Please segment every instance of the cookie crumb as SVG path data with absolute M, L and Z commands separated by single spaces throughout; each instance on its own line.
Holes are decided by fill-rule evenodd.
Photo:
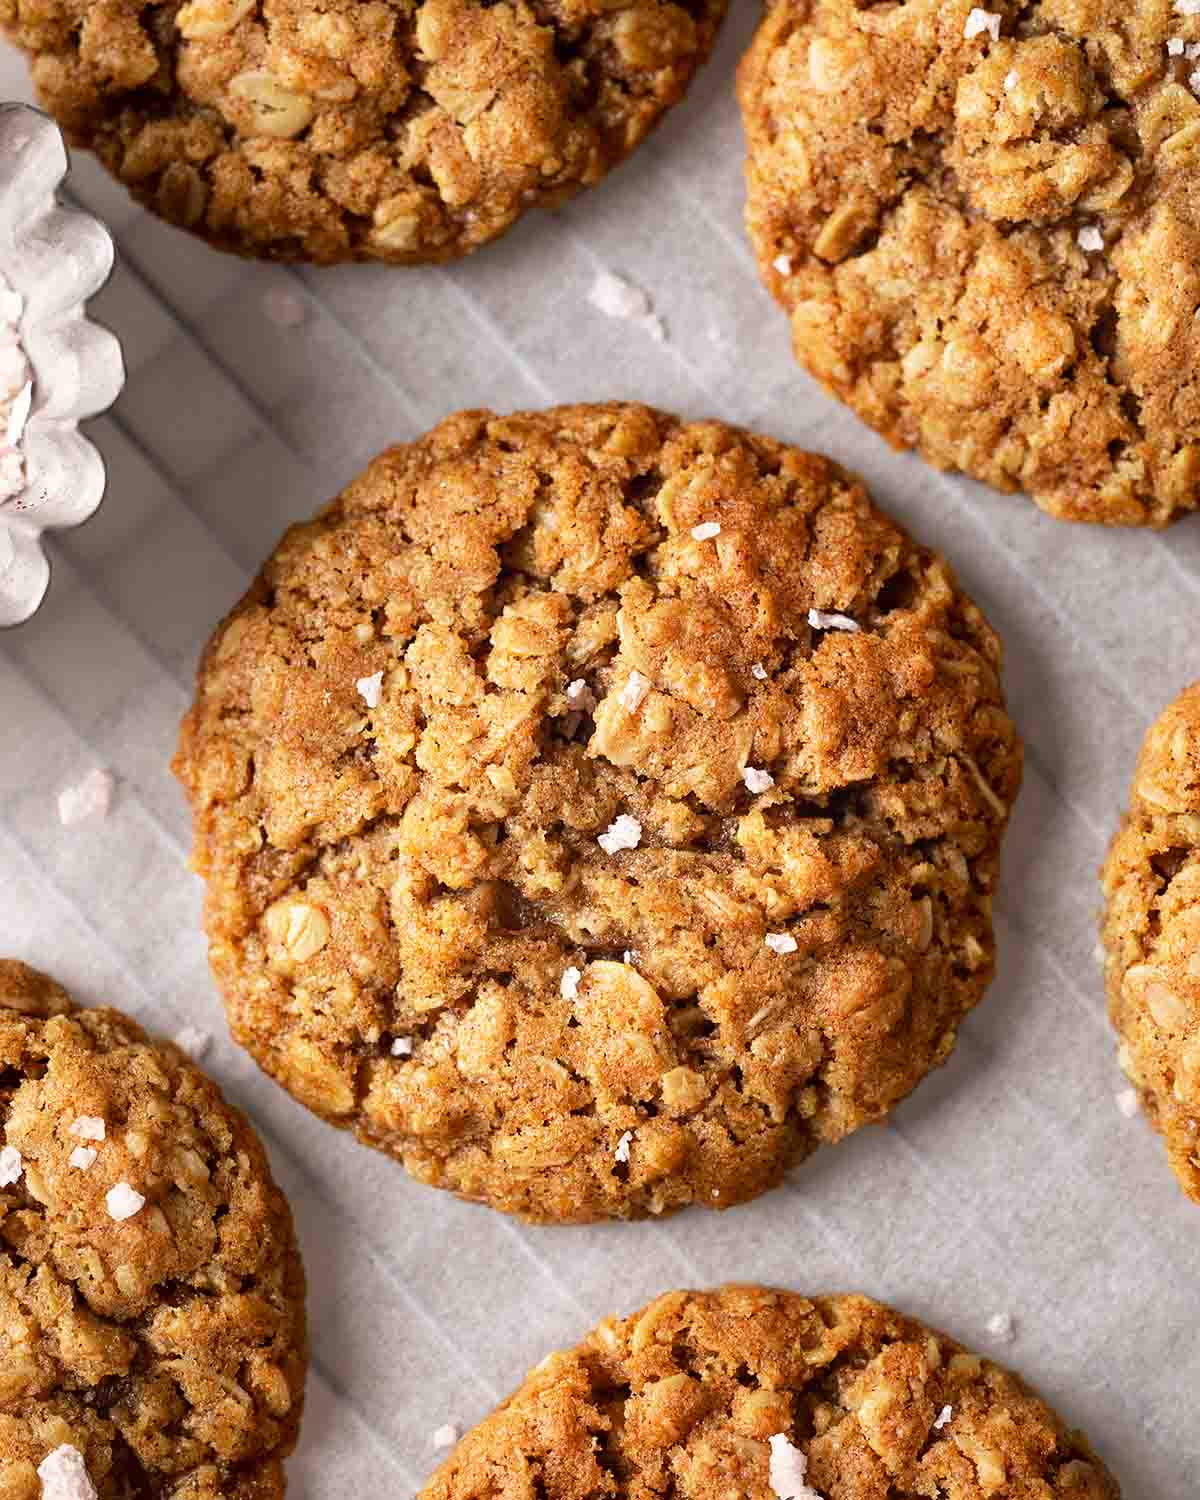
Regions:
M 751 667 L 751 675 L 757 680 L 763 681 L 767 680 L 768 674 L 765 668 L 761 662 L 756 662 Z
M 356 690 L 369 709 L 375 709 L 380 702 L 382 687 L 383 672 L 379 671 L 370 676 L 361 678 L 356 681 Z
M 1125 1119 L 1133 1119 L 1139 1112 L 1139 1097 L 1135 1088 L 1129 1088 L 1116 1093 L 1115 1100 L 1118 1111 Z
M 988 33 L 993 41 L 999 40 L 1002 17 L 1000 13 L 991 12 L 975 6 L 968 15 L 964 27 L 964 39 L 970 40 L 983 33 Z
M 188 1025 L 180 1029 L 174 1039 L 176 1044 L 194 1060 L 200 1060 L 207 1052 L 211 1044 L 212 1038 L 210 1033 L 199 1028 Z
M 650 680 L 635 669 L 631 671 L 629 677 L 619 695 L 619 703 L 630 714 L 636 713 L 650 690 Z
M 951 1405 L 944 1405 L 933 1424 L 934 1430 L 941 1430 L 952 1420 L 953 1412 Z
M 86 1171 L 92 1166 L 97 1158 L 98 1153 L 95 1148 L 80 1145 L 74 1148 L 68 1159 L 68 1163 L 71 1168 Z
M 99 820 L 107 816 L 110 809 L 115 783 L 114 777 L 108 772 L 95 767 L 85 774 L 78 783 L 63 788 L 58 794 L 58 808 L 60 823 L 65 827 L 71 827 L 92 819 Z
M 0 1187 L 13 1186 L 20 1178 L 23 1171 L 23 1161 L 18 1149 L 6 1144 L 0 1151 Z
M 1011 1342 L 1015 1337 L 1015 1325 L 1011 1314 L 1007 1312 L 1000 1312 L 990 1318 L 987 1325 L 987 1330 L 993 1337 L 1005 1342 Z
M 261 301 L 262 310 L 269 321 L 277 327 L 289 329 L 298 327 L 304 323 L 307 313 L 305 301 L 297 292 L 284 287 L 273 287 L 264 292 Z
M 570 966 L 563 972 L 560 982 L 560 992 L 563 997 L 572 1000 L 576 999 L 578 995 L 578 985 L 582 975 L 581 970 L 574 966 Z
M 579 678 L 569 682 L 565 690 L 568 701 L 576 709 L 591 705 L 592 695 L 586 679 Z
M 806 1483 L 807 1457 L 801 1450 L 794 1446 L 783 1433 L 770 1436 L 769 1483 L 778 1500 L 822 1500 L 818 1493 Z
M 119 1182 L 107 1192 L 105 1199 L 107 1210 L 111 1218 L 117 1221 L 124 1221 L 136 1215 L 144 1207 L 146 1199 L 126 1182 Z
M 619 1163 L 628 1163 L 630 1156 L 630 1148 L 633 1137 L 632 1131 L 625 1131 L 618 1140 L 614 1153 L 614 1160 Z
M 601 848 L 610 855 L 624 850 L 638 848 L 642 832 L 641 823 L 629 814 L 620 814 L 605 832 L 597 837 L 597 841 Z
M 1077 233 L 1077 245 L 1086 252 L 1104 251 L 1104 241 L 1103 234 L 1097 226 L 1082 226 Z
M 765 792 L 774 785 L 774 778 L 767 770 L 746 766 L 742 772 L 742 778 L 747 788 L 751 793 L 758 794 Z
M 82 1453 L 72 1445 L 62 1444 L 53 1450 L 43 1459 L 36 1472 L 42 1484 L 42 1500 L 97 1500 L 97 1492 L 89 1477 Z
M 430 1440 L 433 1447 L 438 1448 L 450 1447 L 457 1443 L 459 1436 L 457 1427 L 452 1424 L 444 1424 L 436 1429 L 433 1433 Z
M 847 615 L 836 612 L 826 612 L 814 609 L 810 609 L 807 616 L 810 627 L 816 630 L 838 630 L 850 632 L 859 632 L 861 628 L 857 622 Z
M 721 525 L 717 522 L 703 522 L 691 528 L 691 536 L 698 541 L 704 541 L 715 538 L 721 531 Z
M 780 274 L 786 276 L 791 274 L 792 267 L 791 258 L 785 254 L 781 254 L 776 256 L 772 263 L 774 269 Z
M 798 946 L 796 939 L 790 934 L 785 932 L 765 934 L 765 944 L 776 954 L 783 955 L 795 952 Z
M 99 1117 L 81 1115 L 74 1120 L 68 1128 L 69 1135 L 85 1140 L 105 1141 L 106 1137 L 106 1128 L 105 1121 Z
M 392 1042 L 390 1050 L 392 1057 L 404 1057 L 411 1056 L 413 1051 L 413 1043 L 411 1037 L 396 1037 Z

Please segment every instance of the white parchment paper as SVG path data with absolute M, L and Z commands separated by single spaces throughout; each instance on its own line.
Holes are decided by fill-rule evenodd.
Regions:
M 51 596 L 33 623 L 0 635 L 0 950 L 48 968 L 87 1002 L 111 1001 L 167 1035 L 190 1023 L 215 1034 L 206 1064 L 257 1122 L 296 1214 L 308 1271 L 313 1358 L 303 1439 L 289 1470 L 295 1500 L 413 1494 L 439 1458 L 431 1436 L 444 1423 L 473 1424 L 551 1348 L 571 1342 L 596 1320 L 673 1287 L 748 1278 L 804 1290 L 863 1289 L 1020 1368 L 1071 1421 L 1086 1428 L 1132 1500 L 1195 1500 L 1200 1493 L 1200 1210 L 1183 1200 L 1150 1127 L 1117 1111 L 1118 1073 L 1094 953 L 1098 868 L 1149 719 L 1200 670 L 1200 519 L 1160 536 L 1065 527 L 1018 497 L 1001 497 L 894 454 L 796 370 L 784 320 L 757 282 L 741 225 L 743 148 L 732 78 L 758 9 L 735 5 L 717 52 L 685 103 L 631 163 L 559 215 L 532 217 L 501 243 L 450 269 L 302 271 L 238 264 L 153 221 L 81 157 L 70 189 L 116 231 L 121 268 L 94 310 L 122 334 L 131 373 L 118 408 L 91 429 L 110 465 L 109 496 L 92 522 L 54 541 Z M 1008 843 L 998 913 L 1001 974 L 946 1067 L 881 1126 L 819 1156 L 759 1203 L 721 1215 L 699 1211 L 650 1225 L 536 1231 L 410 1183 L 401 1169 L 318 1122 L 261 1076 L 229 1041 L 206 966 L 184 806 L 167 768 L 198 648 L 289 521 L 309 514 L 387 443 L 416 435 L 453 408 L 637 397 L 692 416 L 717 415 L 829 453 L 864 474 L 882 506 L 948 555 L 1007 643 L 1006 691 L 1029 750 L 1025 785 Z M 669 337 L 604 316 L 586 295 L 599 271 L 617 272 L 648 291 Z M 98 765 L 118 778 L 113 811 L 96 825 L 61 827 L 56 794 Z M 1 50 L 0 95 L 29 98 L 22 61 Z M 986 1329 L 996 1312 L 1013 1315 L 1016 1340 L 1002 1345 Z

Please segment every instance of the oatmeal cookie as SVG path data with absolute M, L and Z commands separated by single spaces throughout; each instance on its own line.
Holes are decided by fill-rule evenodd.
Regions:
M 938 467 L 961 469 L 1004 490 L 1023 490 L 1059 519 L 1160 527 L 1200 504 L 1200 205 L 1194 189 L 1200 153 L 1200 11 L 1168 0 L 996 0 L 986 9 L 964 0 L 920 0 L 883 5 L 854 0 L 774 0 L 740 69 L 739 88 L 748 142 L 748 225 L 765 283 L 789 313 L 796 356 L 816 378 L 898 446 L 915 446 Z
M 1021 757 L 998 683 L 999 642 L 943 562 L 874 510 L 861 484 L 825 460 L 714 422 L 687 424 L 637 405 L 608 404 L 502 417 L 466 411 L 380 458 L 313 522 L 293 528 L 206 651 L 175 764 L 193 803 L 196 867 L 206 879 L 210 955 L 236 1038 L 301 1102 L 400 1159 L 417 1178 L 534 1219 L 573 1221 L 664 1212 L 694 1201 L 721 1208 L 760 1193 L 816 1146 L 881 1117 L 953 1048 L 957 1026 L 992 977 L 991 889 Z
M 1103 932 L 1110 1017 L 1120 1038 L 1119 1063 L 1138 1091 L 1146 1113 L 1165 1139 L 1171 1165 L 1186 1194 L 1200 1204 L 1200 686 L 1197 682 L 1172 703 L 1149 730 L 1135 774 L 1130 810 L 1112 844 L 1102 876 L 1106 902 Z
M 750 1500 L 981 1500 L 1000 1495 L 1061 1500 L 1119 1500 L 1119 1487 L 1079 1432 L 1072 1432 L 1015 1374 L 965 1351 L 952 1340 L 861 1295 L 807 1297 L 752 1286 L 727 1286 L 713 1292 L 669 1292 L 629 1318 L 605 1320 L 574 1350 L 551 1354 L 507 1401 L 464 1438 L 420 1494 L 419 1500 L 458 1500 L 535 1493 L 552 1500 L 673 1494 L 681 1500 L 712 1500 L 735 1495 Z
M 0 961 L 0 1482 L 3 1500 L 271 1500 L 284 1494 L 283 1458 L 295 1444 L 301 1415 L 306 1360 L 303 1274 L 287 1205 L 272 1181 L 264 1152 L 246 1119 L 224 1101 L 215 1085 L 173 1044 L 150 1040 L 137 1024 L 112 1009 L 78 1009 L 55 983 L 18 962 Z
M 365 258 L 404 263 L 444 260 L 468 252 L 501 234 L 532 204 L 552 206 L 600 179 L 631 151 L 682 93 L 712 45 L 726 0 L 229 0 L 0 0 L 0 27 L 31 55 L 39 96 L 77 145 L 89 148 L 147 207 L 225 250 L 264 258 L 328 263 Z

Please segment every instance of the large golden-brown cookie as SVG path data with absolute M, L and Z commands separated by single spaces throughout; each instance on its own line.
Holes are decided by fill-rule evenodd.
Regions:
M 1043 1500 L 1119 1500 L 1120 1488 L 1079 1432 L 1072 1432 L 1016 1375 L 965 1351 L 951 1339 L 860 1295 L 807 1297 L 750 1286 L 729 1286 L 710 1293 L 670 1292 L 629 1318 L 603 1321 L 578 1347 L 543 1360 L 507 1402 L 465 1437 L 423 1490 L 418 1500 L 475 1500 L 536 1494 L 547 1500 L 646 1499 L 667 1494 L 691 1500 L 985 1500 L 1009 1496 Z
M 503 232 L 532 204 L 551 206 L 600 179 L 632 150 L 682 93 L 711 46 L 726 0 L 279 0 L 0 0 L 0 27 L 31 55 L 39 96 L 78 145 L 89 147 L 146 206 L 226 250 L 254 256 L 325 263 L 349 260 L 436 261 L 467 253 Z
M 998 683 L 999 642 L 943 562 L 874 510 L 860 483 L 824 460 L 714 422 L 687 424 L 640 406 L 609 404 L 503 417 L 468 411 L 381 457 L 312 523 L 293 528 L 206 651 L 175 764 L 191 798 L 212 962 L 237 1038 L 297 1099 L 400 1159 L 417 1178 L 534 1219 L 571 1221 L 664 1212 L 694 1201 L 719 1208 L 757 1195 L 815 1147 L 881 1117 L 953 1048 L 957 1026 L 992 977 L 991 889 L 1021 757 Z
M 1103 873 L 1106 908 L 1103 931 L 1110 1016 L 1120 1038 L 1119 1062 L 1138 1091 L 1147 1114 L 1165 1139 L 1171 1165 L 1186 1194 L 1200 1204 L 1200 686 L 1198 682 L 1181 694 L 1153 724 L 1144 743 L 1132 787 L 1131 807 L 1113 841 Z
M 56 984 L 18 962 L 0 963 L 0 1496 L 19 1500 L 274 1500 L 285 1492 L 282 1460 L 295 1444 L 301 1415 L 306 1361 L 303 1275 L 287 1203 L 274 1185 L 262 1148 L 244 1116 L 225 1102 L 215 1085 L 173 1044 L 150 1040 L 137 1024 L 112 1009 L 78 1010 Z
M 857 0 L 773 0 L 739 76 L 748 145 L 748 224 L 764 279 L 789 314 L 796 355 L 812 374 L 897 445 L 916 447 L 938 467 L 958 468 L 1001 488 L 1026 490 L 1043 509 L 1063 519 L 1159 527 L 1200 505 L 1200 299 L 1200 9 L 1164 0 L 996 0 L 985 8 L 960 0 L 870 4 Z

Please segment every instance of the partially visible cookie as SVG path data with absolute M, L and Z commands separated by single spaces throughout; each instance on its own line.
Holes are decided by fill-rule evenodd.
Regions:
M 282 1460 L 295 1444 L 302 1410 L 306 1359 L 303 1274 L 287 1204 L 273 1182 L 261 1145 L 243 1115 L 225 1102 L 217 1088 L 174 1044 L 155 1041 L 114 1009 L 77 1009 L 59 985 L 19 963 L 0 962 L 0 1497 L 16 1500 L 274 1500 L 285 1492 Z
M 874 509 L 861 483 L 826 460 L 727 426 L 614 403 L 500 417 L 470 411 L 383 455 L 313 522 L 292 528 L 205 652 L 175 765 L 193 805 L 196 866 L 206 880 L 210 956 L 236 1038 L 302 1103 L 397 1157 L 421 1180 L 533 1219 L 572 1221 L 663 1213 L 694 1202 L 720 1209 L 760 1194 L 811 1151 L 883 1116 L 946 1056 L 993 974 L 992 889 L 1022 756 L 999 686 L 1000 642 L 943 561 Z
M 763 278 L 789 315 L 796 355 L 811 373 L 898 446 L 915 446 L 937 467 L 959 469 L 1006 490 L 1023 489 L 1045 510 L 1062 519 L 1159 527 L 1200 505 L 1200 210 L 1194 187 L 1200 164 L 1200 11 L 1193 5 L 1102 0 L 991 0 L 910 0 L 902 5 L 836 0 L 774 0 L 740 69 L 739 85 L 748 143 L 748 224 Z
M 1139 1093 L 1146 1112 L 1165 1139 L 1170 1163 L 1185 1193 L 1200 1204 L 1200 682 L 1185 690 L 1157 719 L 1147 734 L 1132 786 L 1130 809 L 1113 841 L 1102 876 L 1106 902 L 1103 931 L 1110 1016 L 1120 1038 L 1120 1064 Z
M 989 1496 L 1052 1500 L 1119 1500 L 1120 1488 L 1086 1443 L 1013 1374 L 962 1349 L 956 1342 L 862 1295 L 808 1297 L 750 1286 L 727 1286 L 713 1292 L 669 1292 L 629 1318 L 605 1320 L 576 1349 L 548 1356 L 505 1403 L 464 1438 L 422 1491 L 419 1500 L 478 1500 L 535 1493 L 547 1500 L 598 1500 L 671 1494 L 683 1500 L 917 1500 L 986 1500 Z
M 0 27 L 31 55 L 39 96 L 77 145 L 89 148 L 148 208 L 226 250 L 257 257 L 325 263 L 366 258 L 405 263 L 444 260 L 471 251 L 505 231 L 532 205 L 553 206 L 600 179 L 631 152 L 684 90 L 711 48 L 727 0 L 247 0 L 0 0 Z

